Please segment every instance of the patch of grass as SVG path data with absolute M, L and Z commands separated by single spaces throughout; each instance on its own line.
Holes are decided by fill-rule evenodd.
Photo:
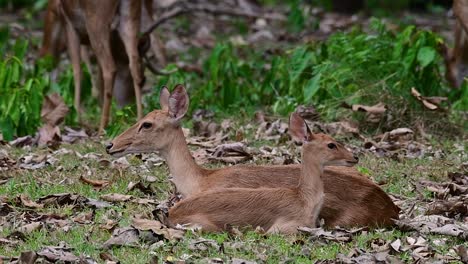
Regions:
M 138 214 L 151 217 L 154 206 L 128 203 L 114 203 L 111 208 L 95 209 L 95 217 L 92 224 L 73 224 L 68 232 L 48 225 L 27 235 L 27 240 L 15 248 L 6 247 L 0 248 L 0 255 L 11 256 L 18 256 L 21 252 L 29 250 L 38 250 L 44 246 L 56 246 L 62 241 L 72 248 L 75 255 L 88 255 L 97 260 L 101 252 L 110 252 L 116 259 L 140 263 L 146 263 L 155 256 L 161 261 L 183 259 L 196 262 L 204 258 L 220 258 L 227 262 L 232 258 L 240 258 L 248 260 L 261 260 L 273 263 L 288 261 L 296 263 L 313 263 L 318 260 L 333 260 L 340 253 L 345 255 L 355 249 L 370 251 L 372 243 L 379 240 L 392 241 L 399 239 L 406 242 L 406 237 L 415 235 L 394 229 L 365 231 L 353 237 L 352 242 L 320 242 L 312 239 L 304 233 L 293 236 L 265 235 L 250 231 L 239 236 L 225 233 L 213 234 L 187 232 L 181 241 L 167 241 L 159 246 L 151 246 L 143 241 L 135 248 L 124 247 L 107 250 L 101 248 L 102 244 L 112 236 L 110 232 L 99 227 L 108 218 L 116 220 L 120 228 L 131 225 L 131 218 Z M 127 183 L 140 180 L 140 176 L 132 173 L 129 169 L 119 170 L 104 168 L 95 160 L 79 159 L 74 155 L 61 155 L 58 162 L 54 166 L 36 170 L 16 172 L 6 184 L 0 185 L 0 194 L 12 198 L 25 193 L 33 200 L 48 194 L 70 192 L 97 199 L 104 193 L 126 193 Z M 396 160 L 388 158 L 377 158 L 371 154 L 361 157 L 360 169 L 377 181 L 387 182 L 381 187 L 389 193 L 405 197 L 415 197 L 420 195 L 412 184 L 420 179 L 429 179 L 437 181 L 445 181 L 449 171 L 455 171 L 468 157 L 460 157 L 459 150 L 453 148 L 453 141 L 443 141 L 439 143 L 445 154 L 439 159 L 412 159 Z M 149 196 L 137 190 L 128 193 L 140 198 L 165 199 L 171 187 L 167 178 L 168 174 L 166 166 L 151 169 L 150 174 L 159 179 L 153 185 L 159 192 Z M 425 238 L 438 254 L 447 254 L 452 247 L 464 243 L 458 239 L 445 236 L 426 235 Z M 77 209 L 72 206 L 52 207 L 35 210 L 39 213 L 54 213 L 71 218 L 82 212 L 88 212 L 92 209 Z M 89 141 L 65 147 L 82 153 L 103 153 L 103 146 Z M 106 179 L 112 181 L 111 186 L 99 191 L 79 181 L 81 175 L 94 179 Z M 208 245 L 203 250 L 192 245 L 197 239 L 207 239 L 214 240 L 218 246 L 212 247 Z M 17 226 L 4 226 L 0 230 L 1 237 L 9 236 Z M 411 263 L 412 257 L 407 253 L 398 253 L 398 258 Z M 134 168 L 142 164 L 137 157 L 127 157 Z M 25 150 L 19 150 L 14 153 L 16 159 L 25 154 Z M 212 162 L 208 167 L 219 167 L 224 165 Z M 271 142 L 265 141 L 256 144 L 271 146 Z M 63 166 L 63 171 L 55 171 L 57 166 Z M 433 198 L 427 193 L 422 193 L 427 198 Z M 92 175 L 86 175 L 88 166 Z

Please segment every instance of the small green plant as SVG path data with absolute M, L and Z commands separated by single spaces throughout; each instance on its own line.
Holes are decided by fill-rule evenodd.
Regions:
M 413 86 L 425 96 L 446 96 L 456 93 L 450 98 L 457 98 L 461 93 L 449 89 L 443 77 L 442 59 L 436 50 L 442 39 L 433 32 L 417 29 L 413 26 L 409 26 L 397 33 L 387 30 L 383 23 L 375 19 L 371 25 L 372 33 L 366 33 L 356 29 L 348 33 L 336 33 L 324 42 L 297 46 L 291 49 L 285 49 L 274 55 L 266 55 L 265 50 L 253 50 L 247 46 L 234 46 L 228 43 L 218 43 L 203 64 L 204 77 L 202 82 L 197 74 L 180 72 L 173 75 L 158 78 L 156 94 L 162 85 L 186 84 L 190 94 L 191 108 L 205 107 L 225 111 L 236 111 L 240 108 L 250 109 L 261 106 L 271 107 L 272 112 L 285 115 L 292 111 L 298 104 L 314 104 L 325 119 L 331 120 L 351 114 L 349 110 L 339 107 L 345 103 L 349 105 L 356 104 L 370 105 L 383 102 L 394 116 L 398 116 L 399 125 L 415 122 L 422 113 L 426 115 L 425 107 L 411 95 L 410 91 Z M 461 107 L 464 103 L 460 101 L 456 107 Z M 426 118 L 434 117 L 431 112 Z M 157 106 L 157 102 L 147 105 Z
M 34 133 L 41 122 L 40 118 L 41 108 L 44 93 L 47 89 L 49 84 L 48 78 L 44 77 L 43 72 L 38 69 L 29 69 L 23 62 L 28 46 L 28 42 L 24 40 L 17 40 L 11 48 L 13 52 L 4 52 L 0 62 L 0 121 L 1 133 L 6 140 L 10 140 L 15 136 L 22 136 Z M 3 40 L 0 50 L 5 51 L 8 49 L 8 45 L 7 40 Z M 0 35 L 5 36 L 9 32 L 3 30 Z

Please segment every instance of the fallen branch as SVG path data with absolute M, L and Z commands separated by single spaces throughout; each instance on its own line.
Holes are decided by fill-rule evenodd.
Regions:
M 280 14 L 263 14 L 237 9 L 232 9 L 224 8 L 217 6 L 209 4 L 195 4 L 180 2 L 170 10 L 162 14 L 147 30 L 143 32 L 142 37 L 149 34 L 159 26 L 164 23 L 168 20 L 186 13 L 193 12 L 200 12 L 209 13 L 215 15 L 219 15 L 240 16 L 250 18 L 260 18 L 272 20 L 277 20 L 284 21 L 285 17 Z

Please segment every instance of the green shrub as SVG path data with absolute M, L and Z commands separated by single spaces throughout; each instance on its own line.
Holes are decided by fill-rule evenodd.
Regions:
M 282 52 L 278 55 L 269 56 L 263 51 L 254 51 L 248 46 L 235 47 L 228 43 L 217 44 L 203 65 L 205 76 L 202 81 L 196 74 L 179 72 L 171 76 L 166 76 L 158 79 L 157 90 L 164 84 L 184 83 L 189 87 L 192 108 L 209 107 L 224 111 L 236 111 L 241 107 L 270 106 L 275 113 L 286 115 L 299 104 L 313 104 L 317 106 L 324 117 L 330 120 L 351 112 L 339 107 L 342 103 L 371 105 L 380 102 L 385 103 L 391 113 L 397 114 L 401 121 L 407 122 L 425 110 L 420 102 L 411 96 L 410 91 L 413 86 L 425 96 L 447 96 L 455 92 L 448 88 L 443 77 L 442 59 L 436 50 L 442 39 L 432 32 L 417 29 L 413 26 L 408 26 L 398 33 L 387 30 L 381 22 L 374 20 L 369 34 L 356 29 L 349 33 L 335 33 L 325 42 L 299 46 Z M 148 105 L 158 106 L 156 101 Z M 150 101 L 158 99 L 154 96 Z
M 28 46 L 28 42 L 24 40 L 17 40 L 11 48 L 12 52 L 5 52 L 10 48 L 7 39 L 3 38 L 8 35 L 8 31 L 1 30 L 0 36 L 1 50 L 3 55 L 0 61 L 0 122 L 1 132 L 6 140 L 10 140 L 15 136 L 22 136 L 35 133 L 40 123 L 41 106 L 43 98 L 43 94 L 46 90 L 49 84 L 48 78 L 43 76 L 43 71 L 39 69 L 30 69 L 23 63 Z

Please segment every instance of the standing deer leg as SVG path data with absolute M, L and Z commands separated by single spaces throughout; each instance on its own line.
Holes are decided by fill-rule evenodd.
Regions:
M 130 69 L 133 80 L 133 86 L 134 86 L 137 109 L 137 114 L 138 120 L 142 118 L 141 87 L 143 83 L 143 76 L 140 57 L 138 51 L 138 34 L 140 25 L 141 5 L 141 1 L 132 1 L 128 0 L 126 1 L 121 1 L 120 9 L 121 21 L 119 28 L 119 32 L 125 47 L 126 52 L 128 56 Z
M 105 30 L 105 26 L 99 27 L 95 25 L 86 26 L 87 28 L 91 45 L 96 54 L 100 54 L 97 57 L 98 62 L 102 76 L 104 85 L 104 89 L 103 94 L 104 101 L 102 109 L 101 119 L 99 129 L 99 134 L 103 134 L 104 130 L 107 125 L 109 121 L 110 109 L 112 97 L 113 84 L 115 79 L 116 69 L 115 63 L 111 53 L 110 38 L 111 33 L 109 30 Z
M 80 121 L 81 111 L 80 105 L 81 101 L 81 84 L 82 72 L 80 60 L 80 41 L 78 35 L 76 31 L 73 27 L 70 21 L 67 18 L 66 33 L 67 33 L 68 49 L 73 70 L 75 91 L 74 89 L 74 106 L 77 112 L 78 117 Z

